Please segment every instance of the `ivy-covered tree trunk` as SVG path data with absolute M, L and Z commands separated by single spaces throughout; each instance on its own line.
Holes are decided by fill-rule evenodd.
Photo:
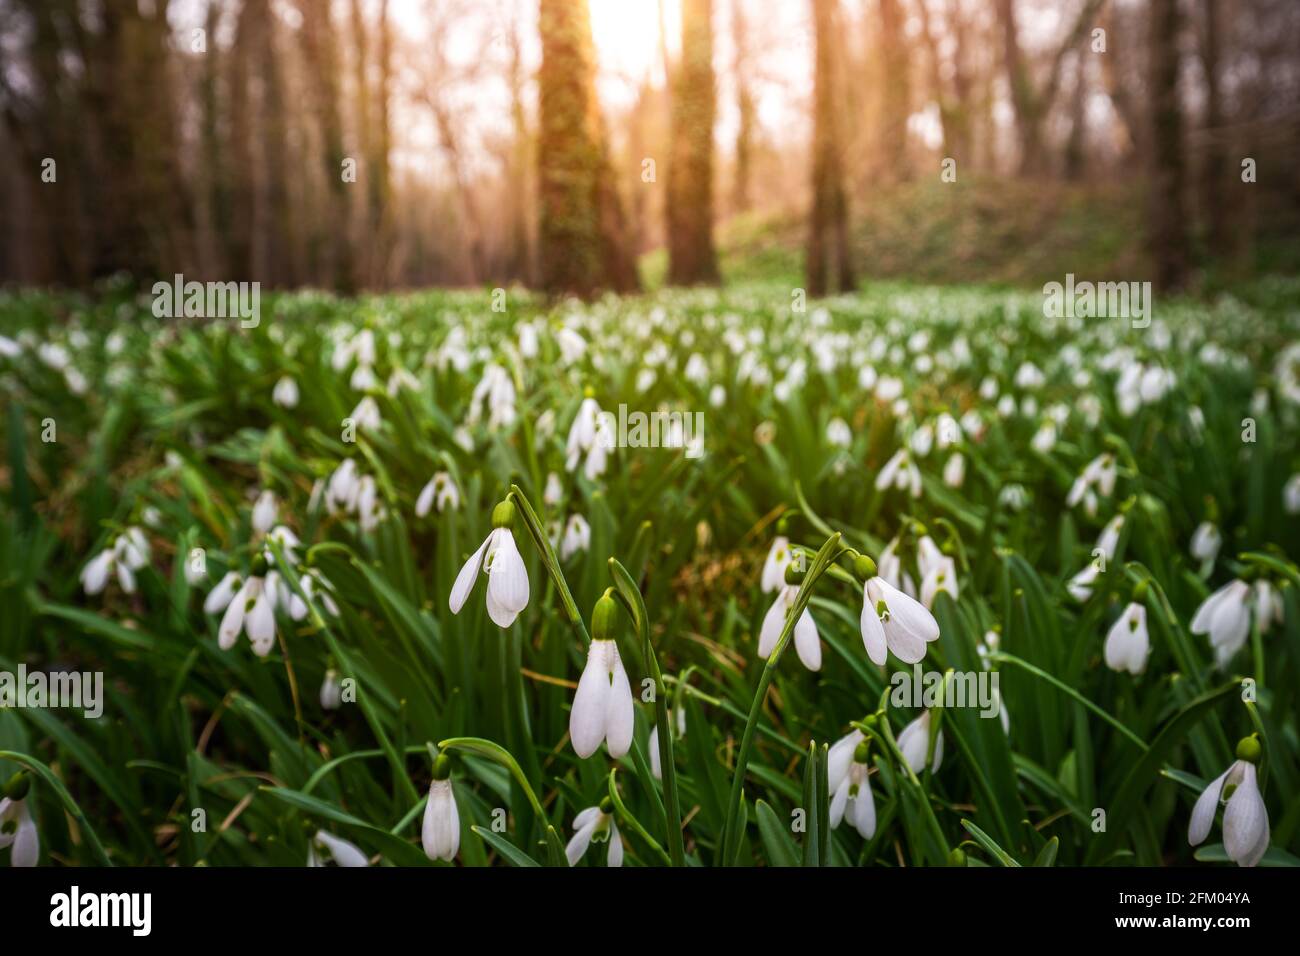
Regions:
M 667 221 L 670 283 L 682 285 L 718 282 L 717 258 L 712 238 L 713 204 L 713 130 L 716 107 L 716 97 L 713 66 L 712 0 L 684 0 L 682 10 L 682 51 L 674 82 L 672 101 L 671 148 L 668 188 Z
M 539 219 L 539 267 L 542 289 L 552 294 L 594 295 L 598 290 L 631 291 L 637 287 L 635 265 L 622 244 L 623 217 L 604 143 L 604 133 L 594 86 L 595 64 L 587 0 L 539 0 L 539 31 L 542 43 L 542 63 L 538 73 L 539 103 L 538 167 Z
M 818 296 L 835 291 L 846 291 L 855 287 L 848 242 L 848 206 L 844 180 L 841 136 L 835 102 L 834 87 L 837 70 L 837 0 L 812 0 L 815 42 L 814 95 L 813 113 L 812 204 L 805 260 L 806 288 L 809 295 Z

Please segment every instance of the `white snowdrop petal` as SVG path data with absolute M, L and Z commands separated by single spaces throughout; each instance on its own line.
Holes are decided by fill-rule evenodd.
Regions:
M 485 553 L 496 531 L 488 535 L 480 546 L 463 565 L 454 582 L 449 598 L 449 607 L 453 614 L 458 614 L 472 591 L 478 575 L 481 569 Z
M 582 759 L 591 756 L 599 747 L 605 737 L 611 687 L 600 641 L 592 641 L 588 649 L 588 658 L 579 682 L 570 714 L 570 736 L 575 751 Z

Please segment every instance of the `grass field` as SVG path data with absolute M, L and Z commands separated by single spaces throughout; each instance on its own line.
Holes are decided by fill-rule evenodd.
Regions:
M 33 852 L 41 864 L 300 865 L 311 861 L 494 864 L 600 865 L 1040 865 L 1300 862 L 1300 571 L 1300 286 L 1276 280 L 1206 304 L 1161 300 L 1147 329 L 1120 319 L 1045 319 L 1041 294 L 892 284 L 806 306 L 778 283 L 548 307 L 522 293 L 437 292 L 348 301 L 311 293 L 262 297 L 260 324 L 154 319 L 148 298 L 107 286 L 95 298 L 18 292 L 0 298 L 0 389 L 5 405 L 0 539 L 0 671 L 103 673 L 103 716 L 37 705 L 0 708 L 0 785 L 10 780 L 0 860 Z M 894 697 L 919 647 L 932 687 L 996 689 L 993 708 Z M 681 412 L 652 448 L 631 432 L 606 453 L 607 413 Z M 1224 817 L 1189 845 L 1194 803 L 1228 768 Z M 470 557 L 490 537 L 485 575 Z

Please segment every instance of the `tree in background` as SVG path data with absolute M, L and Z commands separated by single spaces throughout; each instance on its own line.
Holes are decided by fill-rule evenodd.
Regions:
M 539 106 L 538 160 L 539 178 L 539 258 L 541 287 L 548 293 L 590 295 L 599 290 L 629 291 L 637 287 L 635 265 L 622 246 L 622 213 L 604 143 L 604 127 L 594 89 L 595 65 L 587 0 L 540 0 L 538 12 L 543 61 L 538 72 Z
M 1183 125 L 1178 93 L 1178 79 L 1180 64 L 1178 44 L 1181 31 L 1181 17 L 1178 0 L 1152 0 L 1149 36 L 1150 84 L 1153 150 L 1150 195 L 1150 236 L 1155 265 L 1155 280 L 1159 288 L 1172 289 L 1185 284 L 1188 265 L 1185 192 L 1186 169 L 1183 148 Z
M 840 127 L 835 89 L 838 57 L 837 0 L 812 0 L 815 50 L 813 106 L 812 201 L 805 260 L 806 288 L 809 295 L 818 296 L 837 291 L 846 291 L 855 287 L 848 240 L 848 202 L 845 188 Z
M 713 215 L 713 130 L 716 108 L 713 62 L 712 0 L 683 0 L 681 54 L 673 82 L 670 161 L 668 185 L 667 228 L 670 282 L 680 285 L 715 283 L 720 279 L 712 235 Z

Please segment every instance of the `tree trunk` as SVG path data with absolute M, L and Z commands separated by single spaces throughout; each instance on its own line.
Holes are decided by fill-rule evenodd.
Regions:
M 906 157 L 907 135 L 907 122 L 910 111 L 910 88 L 908 44 L 904 36 L 904 17 L 898 0 L 877 0 L 881 27 L 879 50 L 884 79 L 883 98 L 878 139 L 881 163 L 879 178 L 885 182 L 896 182 L 909 178 L 909 168 Z M 832 34 L 831 42 L 837 42 Z
M 1205 126 L 1206 138 L 1201 183 L 1203 211 L 1211 253 L 1217 255 L 1226 251 L 1230 241 L 1227 204 L 1224 200 L 1224 185 L 1230 173 L 1225 162 L 1222 103 L 1219 69 L 1220 34 L 1223 26 L 1223 19 L 1219 13 L 1220 0 L 1202 0 L 1204 17 L 1201 50 L 1206 83 Z
M 1152 163 L 1150 197 L 1150 239 L 1152 244 L 1158 288 L 1175 289 L 1183 285 L 1187 279 L 1188 258 L 1184 193 L 1185 177 L 1182 116 L 1178 93 L 1179 55 L 1178 46 L 1181 22 L 1178 0 L 1152 0 L 1149 32 L 1151 105 L 1152 109 Z
M 594 88 L 594 53 L 586 0 L 539 0 L 539 29 L 542 45 L 542 61 L 538 74 L 539 100 L 539 255 L 542 288 L 552 294 L 592 295 L 599 290 L 630 291 L 636 287 L 634 264 L 629 271 L 630 258 L 619 248 L 623 237 L 615 232 L 621 224 L 622 214 L 603 142 L 603 127 Z
M 837 0 L 812 0 L 815 43 L 813 114 L 812 207 L 806 251 L 806 290 L 810 296 L 821 296 L 833 291 L 849 291 L 855 286 L 849 251 L 847 226 L 848 212 L 843 170 L 842 148 L 834 86 L 838 70 L 837 58 Z
M 737 115 L 738 124 L 735 142 L 734 173 L 732 195 L 732 213 L 743 213 L 749 210 L 752 201 L 751 186 L 754 144 L 754 131 L 756 124 L 756 106 L 750 80 L 750 56 L 748 30 L 743 0 L 731 0 L 733 42 L 735 59 L 733 73 L 736 87 Z
M 671 160 L 669 170 L 667 220 L 670 283 L 680 285 L 707 284 L 718 282 L 717 258 L 712 239 L 713 201 L 713 129 L 716 105 L 712 55 L 712 0 L 684 0 L 682 12 L 682 50 L 673 85 L 671 135 Z

